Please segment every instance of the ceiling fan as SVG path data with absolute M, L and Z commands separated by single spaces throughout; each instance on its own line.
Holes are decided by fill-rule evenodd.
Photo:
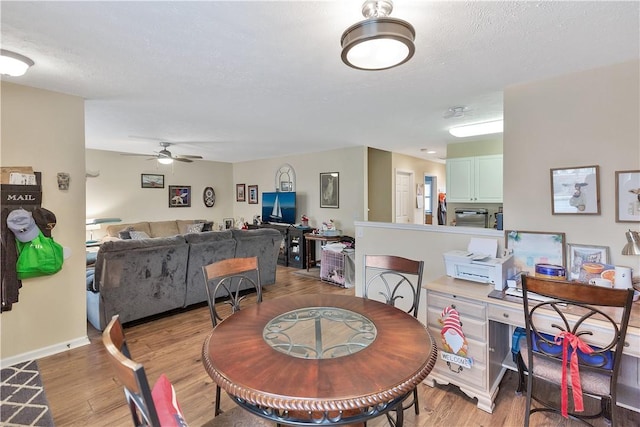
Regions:
M 170 164 L 174 161 L 187 162 L 193 162 L 193 159 L 203 159 L 203 156 L 189 155 L 173 155 L 167 148 L 172 145 L 172 143 L 166 142 L 158 142 L 162 148 L 161 150 L 152 155 L 144 154 L 126 153 L 122 153 L 122 155 L 135 156 L 153 156 L 147 160 L 156 160 L 162 164 Z

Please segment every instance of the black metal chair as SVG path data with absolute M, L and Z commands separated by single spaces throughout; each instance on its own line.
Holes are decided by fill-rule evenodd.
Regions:
M 224 319 L 216 306 L 216 298 L 223 298 L 225 304 L 231 305 L 231 314 L 239 311 L 246 300 L 248 290 L 255 290 L 257 303 L 262 302 L 262 293 L 257 256 L 247 258 L 232 258 L 216 262 L 202 267 L 205 280 L 208 304 L 213 327 Z M 220 415 L 220 399 L 221 391 L 220 386 L 216 385 L 215 415 Z
M 417 318 L 419 306 L 424 266 L 424 262 L 391 255 L 364 255 L 364 278 L 363 297 L 380 301 L 400 309 Z M 387 412 L 387 417 L 391 425 L 402 424 L 403 411 L 413 406 L 416 416 L 419 412 L 418 388 L 414 388 L 412 398 L 407 398 L 402 404 L 402 410 L 396 410 L 397 419 L 393 420 Z
M 132 360 L 118 315 L 115 315 L 103 331 L 103 343 L 106 349 L 113 369 L 119 382 L 124 386 L 125 395 L 135 427 L 142 426 L 160 427 L 160 423 L 143 365 Z
M 620 290 L 564 281 L 550 280 L 523 276 L 523 296 L 526 331 L 526 340 L 521 338 L 518 365 L 521 384 L 527 374 L 525 427 L 529 425 L 531 414 L 542 411 L 555 412 L 590 425 L 587 420 L 603 417 L 610 420 L 613 427 L 617 426 L 616 407 L 616 389 L 625 337 L 632 304 L 633 290 Z M 598 412 L 584 414 L 582 394 L 600 398 L 600 408 Z M 550 385 L 560 389 L 560 402 L 551 398 Z M 533 292 L 549 299 L 543 301 L 530 299 L 527 292 Z M 569 388 L 574 393 L 573 405 L 569 405 Z M 532 408 L 533 399 L 542 406 Z M 585 324 L 595 318 L 599 323 Z

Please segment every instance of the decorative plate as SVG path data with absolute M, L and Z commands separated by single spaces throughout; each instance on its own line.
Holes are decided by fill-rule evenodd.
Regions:
M 211 187 L 207 187 L 204 189 L 203 196 L 203 200 L 206 207 L 213 207 L 215 203 L 216 196 L 215 195 L 214 189 Z

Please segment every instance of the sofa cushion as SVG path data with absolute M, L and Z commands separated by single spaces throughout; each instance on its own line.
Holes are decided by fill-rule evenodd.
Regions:
M 131 239 L 131 231 L 133 231 L 132 228 L 128 227 L 125 229 L 123 229 L 118 232 L 118 236 L 119 238 L 124 240 Z
M 139 223 L 123 224 L 117 224 L 108 226 L 106 229 L 107 234 L 112 237 L 119 237 L 119 232 L 123 230 L 128 230 L 143 231 L 152 236 L 151 231 L 148 222 L 137 222 Z
M 258 256 L 260 264 L 260 278 L 262 285 L 275 284 L 277 259 L 280 246 L 283 239 L 282 235 L 279 230 L 268 228 L 245 230 L 230 230 L 236 242 L 236 247 L 235 258 Z
M 151 231 L 150 236 L 155 238 L 156 237 L 169 237 L 179 235 L 184 233 L 180 231 L 176 220 L 172 220 L 170 221 L 155 221 L 149 222 L 150 230 Z
M 99 302 L 101 306 L 97 313 L 99 317 L 99 324 L 95 326 L 99 329 L 105 326 L 107 322 L 114 314 L 119 314 L 123 323 L 182 307 L 186 290 L 186 265 L 185 261 L 188 257 L 189 247 L 182 236 L 138 240 L 105 241 L 100 248 L 95 268 L 94 289 L 100 293 Z
M 188 233 L 188 227 L 196 222 L 200 222 L 199 221 L 189 220 L 177 220 L 175 221 L 179 234 L 184 234 Z
M 129 231 L 130 239 L 135 240 L 149 239 L 150 237 L 146 232 L 140 231 L 135 231 L 131 230 L 133 231 Z
M 222 231 L 214 232 L 207 232 L 186 234 L 185 238 L 190 247 L 189 252 L 189 257 L 187 263 L 187 292 L 185 298 L 184 305 L 186 306 L 206 301 L 207 299 L 202 267 L 211 263 L 226 259 L 233 258 L 236 250 L 236 240 L 233 239 L 231 231 Z
M 189 225 L 187 228 L 187 233 L 199 233 L 203 231 L 204 223 L 196 223 Z

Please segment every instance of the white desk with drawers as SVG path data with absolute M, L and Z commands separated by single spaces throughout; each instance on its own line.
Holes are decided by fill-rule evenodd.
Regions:
M 467 357 L 473 361 L 470 367 L 464 367 L 459 364 L 449 363 L 439 355 L 437 363 L 426 381 L 432 387 L 435 381 L 440 384 L 454 384 L 470 397 L 477 398 L 479 408 L 489 413 L 493 411 L 495 398 L 499 389 L 499 385 L 506 369 L 516 369 L 511 356 L 511 337 L 516 326 L 525 327 L 522 298 L 507 296 L 502 299 L 491 298 L 487 295 L 493 290 L 493 286 L 443 276 L 423 285 L 426 291 L 427 325 L 438 345 L 439 350 L 442 354 L 441 332 L 444 326 L 439 322 L 444 308 L 453 306 L 459 315 L 467 345 Z M 622 364 L 618 382 L 618 405 L 636 411 L 640 412 L 640 303 L 634 303 L 626 337 Z M 598 345 L 597 335 L 591 343 Z

